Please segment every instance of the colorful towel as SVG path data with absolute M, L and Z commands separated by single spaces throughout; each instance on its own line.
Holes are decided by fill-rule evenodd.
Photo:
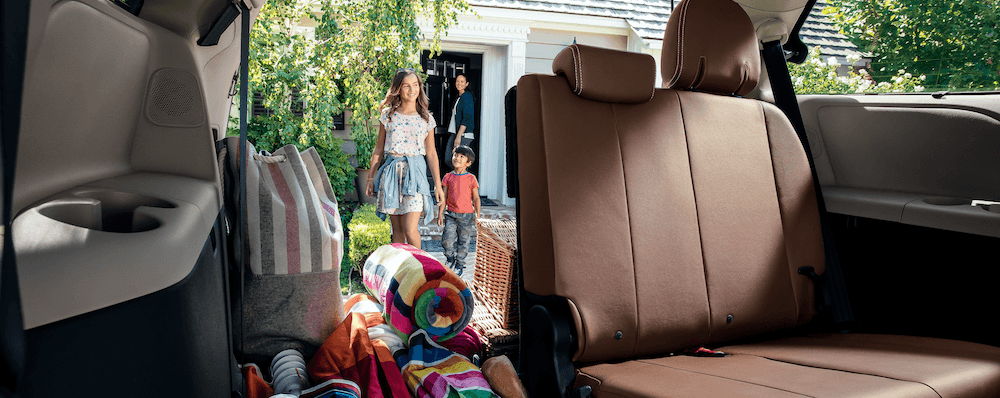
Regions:
M 473 296 L 463 280 L 433 257 L 423 251 L 406 244 L 395 243 L 382 246 L 375 250 L 366 261 L 363 270 L 364 285 L 383 304 L 386 323 L 406 342 L 415 331 L 425 330 L 430 339 L 437 342 L 445 341 L 463 331 L 471 319 L 473 311 Z
M 360 391 L 364 391 L 366 397 L 372 398 L 391 397 L 408 397 L 409 393 L 398 367 L 387 346 L 381 341 L 370 341 L 365 315 L 358 313 L 351 313 L 334 331 L 319 349 L 306 366 L 315 387 L 309 390 L 309 396 L 304 391 L 302 397 L 340 397 L 349 395 L 327 395 L 335 389 L 345 390 L 344 383 L 326 383 L 332 380 L 346 380 L 357 384 Z
M 490 387 L 482 372 L 476 366 L 463 356 L 452 352 L 432 341 L 431 336 L 424 330 L 418 330 L 412 334 L 409 343 L 409 354 L 401 357 L 400 362 L 403 377 L 415 398 L 482 398 L 497 397 Z

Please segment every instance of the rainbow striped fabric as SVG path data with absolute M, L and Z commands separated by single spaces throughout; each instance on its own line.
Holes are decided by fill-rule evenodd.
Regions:
M 423 251 L 406 244 L 396 243 L 377 248 L 367 259 L 363 269 L 364 285 L 383 304 L 385 321 L 404 341 L 408 341 L 413 333 L 423 330 L 431 340 L 439 342 L 452 338 L 463 330 L 471 320 L 474 302 L 471 292 L 463 280 L 433 257 Z
M 410 336 L 408 354 L 397 359 L 404 379 L 415 398 L 484 398 L 497 397 L 480 369 L 463 356 L 452 352 L 434 342 L 429 334 L 424 330 L 418 330 Z

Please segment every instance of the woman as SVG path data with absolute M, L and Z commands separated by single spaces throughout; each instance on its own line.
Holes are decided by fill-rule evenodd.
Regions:
M 474 139 L 475 116 L 474 109 L 474 100 L 472 94 L 467 89 L 469 84 L 467 78 L 464 74 L 458 74 L 455 80 L 455 86 L 459 94 L 459 98 L 456 102 L 452 113 L 452 117 L 448 130 L 450 134 L 445 155 L 447 159 L 446 162 L 451 166 L 451 160 L 454 154 L 454 149 L 461 145 L 471 146 Z
M 437 213 L 432 209 L 433 201 L 425 174 L 429 166 L 434 182 L 434 193 L 438 204 L 442 203 L 444 198 L 433 135 L 436 122 L 428 109 L 428 101 L 420 78 L 414 69 L 399 69 L 392 81 L 391 86 L 382 104 L 383 108 L 380 118 L 380 130 L 370 163 L 370 168 L 365 190 L 370 197 L 377 195 L 376 210 L 380 213 L 389 215 L 392 228 L 392 243 L 408 243 L 418 249 L 422 248 L 418 227 L 423 212 L 425 224 Z M 387 155 L 386 160 L 379 168 L 383 155 Z

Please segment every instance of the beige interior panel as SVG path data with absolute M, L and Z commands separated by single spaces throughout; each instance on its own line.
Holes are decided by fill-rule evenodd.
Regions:
M 834 213 L 851 215 L 893 222 L 901 222 L 904 207 L 911 201 L 919 199 L 924 195 L 912 193 L 903 193 L 870 189 L 853 188 L 836 186 L 822 187 L 827 210 Z
M 827 206 L 831 212 L 989 236 L 1000 236 L 999 213 L 970 205 L 972 199 L 1000 200 L 1000 158 L 1000 103 L 995 95 L 947 95 L 939 99 L 926 95 L 830 96 L 813 95 L 800 97 L 800 105 Z M 940 204 L 955 202 L 963 205 Z
M 204 65 L 203 72 L 205 93 L 218 93 L 219 95 L 208 95 L 206 99 L 210 125 L 218 130 L 214 140 L 224 139 L 229 122 L 230 110 L 233 100 L 228 95 L 232 82 L 232 78 L 238 69 L 240 52 L 240 23 L 239 18 L 221 35 L 218 45 L 210 47 L 199 47 L 195 54 L 199 63 Z
M 901 221 L 907 224 L 936 228 L 1000 238 L 1000 213 L 983 207 L 970 205 L 967 200 L 958 198 L 935 198 L 931 197 L 914 200 L 906 204 Z
M 143 32 L 120 22 L 90 6 L 79 2 L 65 2 L 54 5 L 48 20 L 41 21 L 44 30 L 34 58 L 29 58 L 26 68 L 18 162 L 13 209 L 15 213 L 28 203 L 87 181 L 110 177 L 129 172 L 132 135 L 142 106 L 150 46 L 148 38 Z
M 32 3 L 32 21 L 26 69 L 25 92 L 14 203 L 15 214 L 38 200 L 82 184 L 139 171 L 175 174 L 218 183 L 219 179 L 210 120 L 220 123 L 223 130 L 228 118 L 228 85 L 238 63 L 239 45 L 233 45 L 235 33 L 228 33 L 229 44 L 206 47 L 197 46 L 196 38 L 186 39 L 157 25 L 135 17 L 106 0 L 63 1 L 50 6 L 44 3 Z M 211 72 L 211 79 L 207 81 L 203 71 Z M 207 100 L 213 97 L 211 114 Z M 216 90 L 209 97 L 206 87 Z M 221 208 L 221 195 L 217 194 L 217 203 Z
M 897 192 L 868 189 L 829 186 L 822 189 L 828 212 L 895 222 L 987 236 L 1000 237 L 1000 205 L 987 207 L 972 205 L 972 199 L 965 198 L 932 196 L 926 194 Z
M 167 288 L 190 274 L 211 231 L 217 209 L 212 206 L 217 201 L 215 184 L 180 176 L 143 174 L 123 176 L 73 188 L 50 197 L 20 214 L 13 223 L 25 328 L 29 329 L 110 306 Z M 108 214 L 121 211 L 124 206 L 132 209 L 133 216 L 122 218 Z
M 106 0 L 54 1 L 32 1 L 18 162 L 13 208 L 16 217 L 13 225 L 23 299 L 25 328 L 33 328 L 136 298 L 170 287 L 190 274 L 215 223 L 222 203 L 212 124 L 225 128 L 229 113 L 228 89 L 239 60 L 239 20 L 230 27 L 216 46 L 198 47 L 196 30 L 206 28 L 229 2 L 209 0 L 178 16 L 190 18 L 187 37 L 140 17 L 157 10 L 157 4 L 147 2 L 139 18 Z
M 1000 173 L 989 173 L 1000 169 L 1000 156 L 996 156 L 996 149 L 1000 147 L 1000 121 L 972 111 L 956 109 L 859 106 L 829 106 L 818 109 L 819 129 L 824 138 L 824 150 L 829 156 L 838 185 L 843 186 L 906 192 L 920 192 L 948 196 L 967 196 L 987 199 L 1000 197 Z

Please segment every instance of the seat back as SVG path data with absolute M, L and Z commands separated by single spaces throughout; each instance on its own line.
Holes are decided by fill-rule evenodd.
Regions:
M 553 61 L 554 76 L 528 75 L 519 80 L 517 92 L 518 155 L 522 269 L 525 291 L 536 295 L 566 298 L 578 337 L 573 361 L 596 362 L 659 354 L 792 327 L 808 322 L 815 313 L 812 282 L 796 270 L 808 264 L 823 273 L 823 255 L 817 207 L 807 159 L 787 118 L 771 104 L 735 97 L 754 88 L 760 68 L 753 27 L 741 7 L 729 0 L 702 0 L 682 3 L 669 22 L 663 53 L 663 81 L 672 88 L 655 90 L 655 63 L 651 56 L 576 45 L 565 48 Z M 725 31 L 695 31 L 706 26 L 725 27 Z M 714 22 L 723 14 L 725 23 L 705 23 L 710 13 Z

